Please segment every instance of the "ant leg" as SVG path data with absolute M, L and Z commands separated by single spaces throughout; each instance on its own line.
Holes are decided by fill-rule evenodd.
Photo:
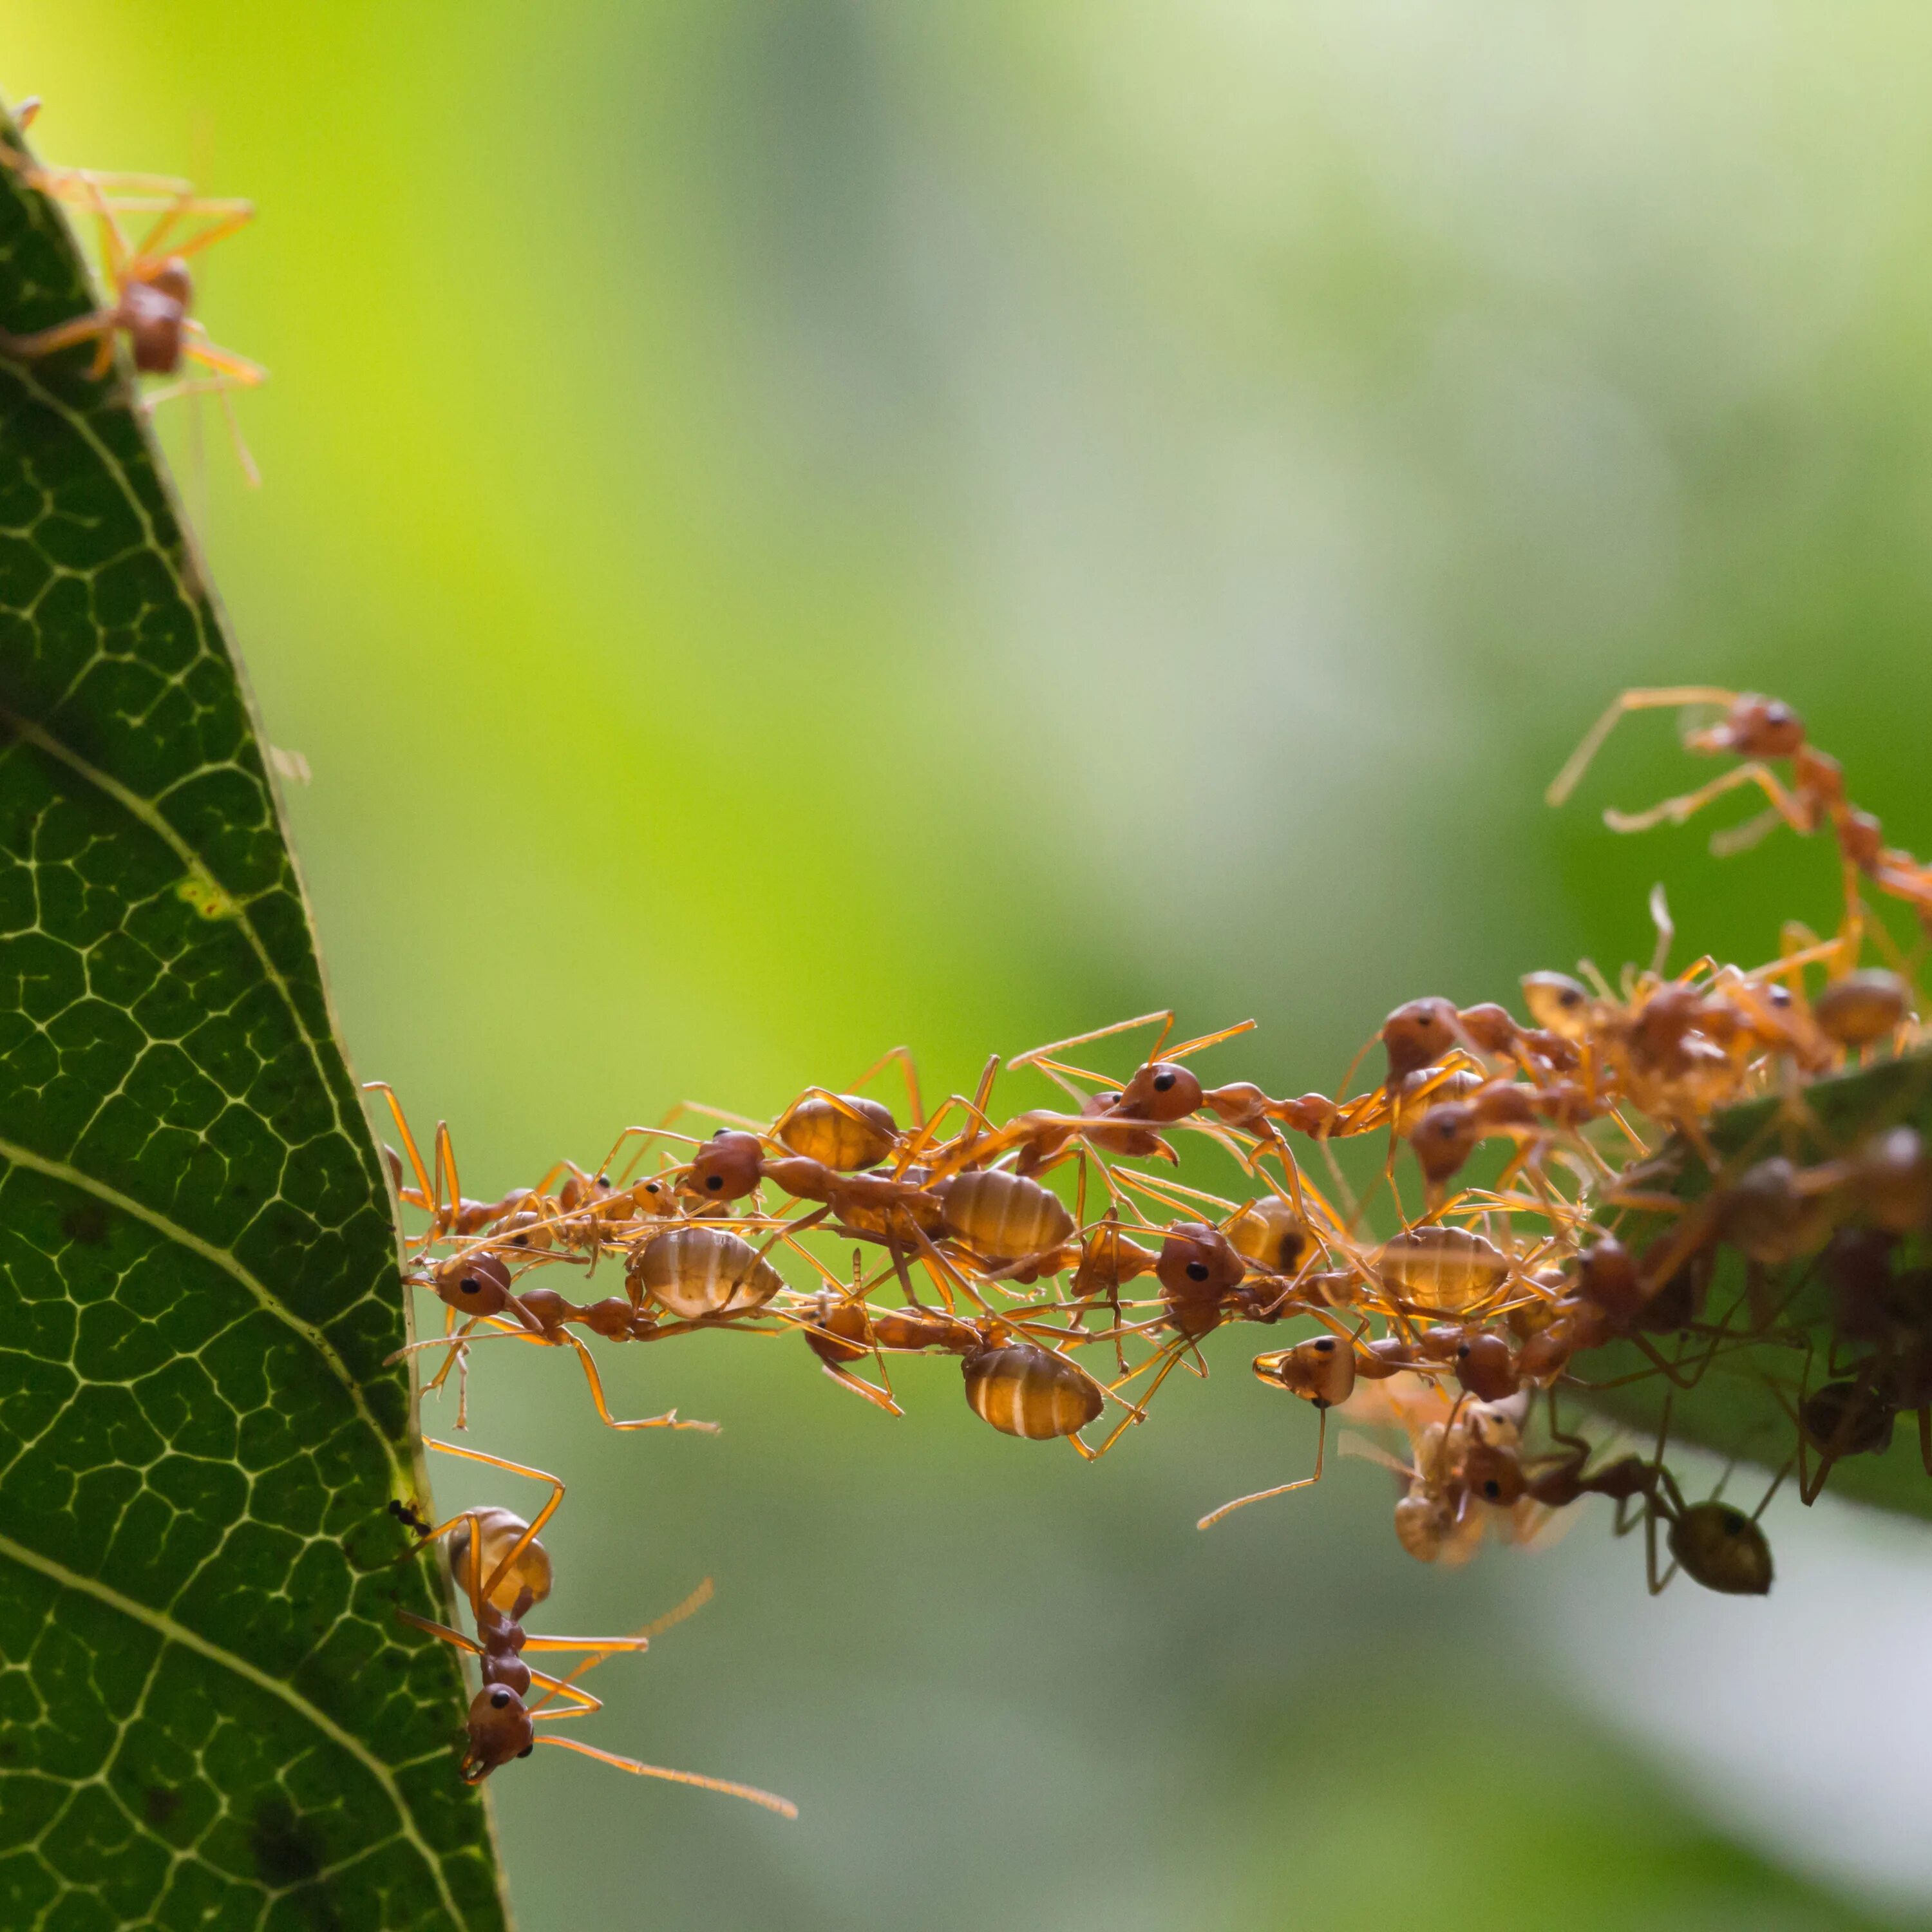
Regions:
M 1009 1064 L 1014 1070 L 1033 1064 L 1047 1056 L 1057 1054 L 1065 1048 L 1109 1037 L 1157 1022 L 1162 1023 L 1154 1053 L 1149 1054 L 1150 1060 L 1158 1056 L 1159 1046 L 1172 1028 L 1175 1016 L 1172 1010 L 1165 1010 L 1146 1013 L 1084 1033 L 1052 1042 L 1015 1056 Z
M 1175 1062 L 1222 1042 L 1255 1030 L 1259 1023 L 1252 1018 L 1233 1024 L 1206 1035 L 1201 1036 L 1167 1050 L 1164 1054 L 1150 1054 L 1150 1059 L 1158 1057 Z
M 1708 847 L 1712 856 L 1721 859 L 1736 856 L 1754 848 L 1786 820 L 1784 813 L 1773 806 L 1741 824 L 1713 834 Z
M 461 1198 L 452 1142 L 446 1121 L 439 1120 L 433 1154 L 436 1186 L 434 1208 L 440 1232 L 444 1228 L 445 1214 L 443 1188 L 447 1187 L 447 1215 L 452 1225 L 460 1208 Z
M 1249 1504 L 1310 1486 L 1321 1480 L 1324 1467 L 1327 1409 L 1321 1410 L 1316 1463 L 1312 1476 L 1238 1498 L 1220 1507 L 1198 1520 L 1196 1528 L 1204 1531 L 1234 1510 Z
M 111 358 L 112 332 L 117 324 L 114 310 L 99 310 L 24 336 L 0 331 L 0 351 L 11 358 L 22 360 L 37 359 L 86 340 L 97 340 L 107 343 Z
M 480 1645 L 460 1632 L 398 1606 L 395 1613 L 399 1619 L 480 1658 L 482 1654 Z
M 881 1389 L 842 1367 L 821 1363 L 821 1370 L 836 1382 L 894 1417 L 903 1417 L 904 1412 L 888 1390 Z
M 123 232 L 96 178 L 81 173 L 77 178 L 82 191 L 80 199 L 90 206 L 100 226 L 104 262 L 117 292 L 124 288 L 132 254 Z
M 594 1359 L 588 1348 L 578 1338 L 566 1332 L 562 1340 L 575 1351 L 586 1378 L 594 1403 L 600 1418 L 608 1426 L 620 1431 L 660 1428 L 718 1433 L 719 1424 L 703 1420 L 683 1420 L 678 1418 L 675 1409 L 658 1417 L 621 1421 L 614 1418 L 609 1411 Z
M 1739 787 L 1756 784 L 1762 790 L 1780 816 L 1797 832 L 1805 836 L 1813 829 L 1798 802 L 1766 765 L 1754 760 L 1736 767 L 1693 792 L 1676 796 L 1642 812 L 1630 814 L 1606 808 L 1603 818 L 1608 828 L 1621 833 L 1638 832 L 1665 823 L 1682 824 L 1709 802 Z
M 852 1082 L 848 1090 L 856 1091 L 860 1089 L 889 1064 L 896 1061 L 899 1064 L 907 1088 L 910 1108 L 911 1126 L 916 1130 L 924 1120 L 914 1058 L 909 1047 L 902 1046 L 887 1050 Z
M 1076 1435 L 1069 1438 L 1085 1460 L 1097 1460 L 1111 1449 L 1127 1427 L 1145 1420 L 1148 1406 L 1164 1381 L 1180 1360 L 1191 1343 L 1184 1339 L 1162 1352 L 1166 1358 L 1144 1394 L 1135 1403 L 1118 1395 L 1121 1383 L 1110 1385 L 1101 1384 L 1107 1394 L 1121 1402 L 1127 1412 L 1097 1450 L 1090 1448 Z M 1156 1355 L 1124 1380 L 1132 1380 L 1160 1356 Z
M 634 1774 L 658 1778 L 742 1798 L 789 1819 L 796 1819 L 798 1808 L 790 1801 L 754 1787 L 644 1763 L 614 1755 L 576 1740 L 544 1733 L 536 1742 L 566 1748 Z
M 1633 710 L 1654 708 L 1675 708 L 1704 702 L 1730 706 L 1736 701 L 1738 693 L 1710 687 L 1639 688 L 1623 692 L 1592 728 L 1545 792 L 1546 803 L 1552 807 L 1562 806 L 1574 790 L 1594 756 L 1624 716 Z
M 1654 1497 L 1646 1497 L 1644 1516 L 1646 1540 L 1646 1576 L 1649 1594 L 1659 1595 L 1673 1579 L 1679 1566 L 1674 1557 L 1668 1568 L 1660 1576 L 1658 1573 L 1656 1525 L 1659 1512 Z
M 194 197 L 191 194 L 181 196 L 172 206 L 163 212 L 142 241 L 136 260 L 144 264 L 154 256 L 164 238 L 182 220 L 190 214 L 222 212 L 221 218 L 168 250 L 170 256 L 184 257 L 202 250 L 236 232 L 254 218 L 255 210 L 251 202 L 220 202 Z
M 399 1196 L 408 1204 L 429 1209 L 433 1193 L 428 1173 L 396 1094 L 387 1082 L 374 1081 L 363 1083 L 363 1091 L 378 1091 L 384 1096 L 404 1143 L 404 1148 L 417 1180 L 418 1200 L 410 1200 L 406 1191 L 398 1190 Z

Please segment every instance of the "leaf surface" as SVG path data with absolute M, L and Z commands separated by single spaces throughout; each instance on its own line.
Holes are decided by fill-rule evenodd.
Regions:
M 88 346 L 34 363 L 0 361 L 0 1925 L 500 1928 L 505 1923 L 484 1803 L 454 1770 L 464 1694 L 454 1652 L 398 1624 L 396 1606 L 442 1615 L 427 1566 L 393 1562 L 405 1540 L 387 1504 L 422 1494 L 403 1372 L 382 1364 L 406 1338 L 388 1195 L 329 1016 L 307 914 L 234 657 L 119 368 L 93 381 Z M 95 301 L 64 219 L 14 169 L 0 169 L 0 326 L 22 333 L 84 313 Z
M 1752 1306 L 1776 1311 L 1775 1328 L 1790 1335 L 1788 1343 L 1761 1341 L 1717 1355 L 1690 1387 L 1675 1389 L 1635 1344 L 1620 1342 L 1577 1359 L 1577 1372 L 1594 1384 L 1591 1404 L 1653 1438 L 1670 1402 L 1670 1435 L 1739 1460 L 1778 1469 L 1794 1454 L 1797 1430 L 1789 1404 L 1846 1373 L 1852 1359 L 1870 1351 L 1843 1348 L 1833 1363 L 1833 1292 L 1816 1259 L 1761 1270 L 1753 1284 L 1742 1255 L 1727 1245 L 1719 1249 L 1705 1310 L 1707 1322 L 1725 1321 L 1740 1334 L 1752 1327 Z M 1903 1124 L 1913 1126 L 1932 1143 L 1932 1048 L 1811 1084 L 1789 1108 L 1774 1096 L 1722 1112 L 1708 1124 L 1710 1142 L 1731 1175 L 1757 1160 L 1781 1154 L 1803 1166 L 1837 1159 L 1870 1134 Z M 1932 1485 L 1912 1416 L 1901 1418 L 1885 1451 L 1838 1459 L 1827 1484 L 1834 1495 L 1908 1514 L 1932 1516 Z M 1708 1165 L 1678 1142 L 1664 1150 L 1676 1171 L 1672 1189 L 1693 1212 L 1711 1193 L 1714 1179 Z M 1664 1215 L 1634 1215 L 1618 1234 L 1636 1252 L 1666 1235 L 1672 1223 Z M 1900 1261 L 1925 1261 L 1923 1241 L 1901 1251 Z M 1661 1352 L 1674 1357 L 1677 1344 L 1664 1341 Z

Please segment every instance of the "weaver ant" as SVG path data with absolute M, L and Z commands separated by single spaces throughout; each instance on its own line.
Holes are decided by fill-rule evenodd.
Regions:
M 1885 846 L 1880 820 L 1850 803 L 1840 763 L 1809 742 L 1803 719 L 1790 704 L 1763 695 L 1702 686 L 1637 688 L 1624 692 L 1591 729 L 1546 791 L 1547 802 L 1560 806 L 1572 793 L 1596 752 L 1624 715 L 1632 710 L 1714 704 L 1725 707 L 1720 722 L 1685 733 L 1684 747 L 1695 754 L 1737 756 L 1745 761 L 1697 789 L 1636 814 L 1606 810 L 1604 821 L 1614 830 L 1632 833 L 1664 823 L 1682 824 L 1712 801 L 1740 787 L 1756 786 L 1770 802 L 1760 817 L 1713 838 L 1712 850 L 1721 856 L 1745 849 L 1780 821 L 1804 836 L 1828 824 L 1838 844 L 1846 875 L 1848 946 L 1854 945 L 1862 922 L 1854 880 L 1861 874 L 1887 894 L 1909 902 L 1924 920 L 1932 923 L 1932 871 L 1906 850 Z M 1790 782 L 1782 782 L 1772 769 L 1772 760 L 1789 764 Z
M 426 1448 L 550 1484 L 552 1494 L 530 1523 L 501 1509 L 471 1508 L 430 1529 L 412 1548 L 412 1555 L 442 1537 L 450 1538 L 452 1571 L 469 1600 L 476 1637 L 399 1608 L 398 1618 L 478 1659 L 482 1686 L 469 1706 L 460 1776 L 476 1784 L 512 1760 L 527 1756 L 538 1742 L 562 1748 L 635 1775 L 690 1785 L 745 1799 L 794 1820 L 798 1808 L 789 1801 L 758 1788 L 643 1762 L 536 1729 L 538 1724 L 589 1714 L 602 1708 L 601 1700 L 578 1687 L 578 1678 L 612 1655 L 646 1650 L 652 1638 L 700 1609 L 712 1593 L 708 1580 L 677 1608 L 638 1633 L 617 1637 L 550 1636 L 527 1634 L 521 1620 L 550 1592 L 551 1565 L 537 1535 L 564 1498 L 565 1484 L 554 1475 L 492 1455 L 426 1438 Z M 584 1661 L 562 1678 L 536 1669 L 525 1660 L 525 1653 L 589 1652 Z M 564 1705 L 548 1712 L 542 1707 L 560 1697 Z M 542 1696 L 530 1700 L 532 1684 L 544 1686 Z
M 268 374 L 261 366 L 209 342 L 204 327 L 192 316 L 193 284 L 188 259 L 238 231 L 254 218 L 254 206 L 248 201 L 197 196 L 190 183 L 156 175 L 40 167 L 16 152 L 0 146 L 0 162 L 48 196 L 84 208 L 98 220 L 104 269 L 116 298 L 104 307 L 23 334 L 0 330 L 0 356 L 34 361 L 90 340 L 96 345 L 88 377 L 98 382 L 112 367 L 116 338 L 124 334 L 136 374 L 178 376 L 186 359 L 212 374 L 182 380 L 143 399 L 146 408 L 179 394 L 211 392 L 220 398 L 243 474 L 252 485 L 260 478 L 235 419 L 230 398 L 234 388 L 259 386 Z M 155 216 L 138 243 L 130 242 L 118 218 L 136 212 Z M 182 225 L 198 220 L 207 225 L 182 236 Z

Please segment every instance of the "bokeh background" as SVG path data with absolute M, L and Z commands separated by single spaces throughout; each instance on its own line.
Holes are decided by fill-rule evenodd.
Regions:
M 1785 916 L 1829 916 L 1831 864 L 1786 836 L 1719 865 L 1699 827 L 1618 841 L 1591 808 L 1659 796 L 1688 774 L 1663 719 L 1628 729 L 1576 809 L 1546 813 L 1540 788 L 1603 702 L 1627 683 L 1704 679 L 1790 696 L 1906 843 L 1932 844 L 1924 781 L 1932 672 L 1932 15 L 1922 9 L 1118 1 L 1050 7 L 793 0 L 296 5 L 4 1 L 0 84 L 47 101 L 36 140 L 53 160 L 178 171 L 260 204 L 256 228 L 208 258 L 202 316 L 274 375 L 240 410 L 266 482 L 242 489 L 214 412 L 165 420 L 273 737 L 314 769 L 289 803 L 352 1056 L 455 1133 L 468 1190 L 491 1194 L 687 1096 L 763 1114 L 907 1041 L 934 1092 L 970 1082 L 983 1057 L 1171 1001 L 1190 1031 L 1252 1014 L 1263 1030 L 1214 1064 L 1282 1090 L 1332 1084 L 1387 1007 L 1421 992 L 1504 998 L 1526 968 L 1648 954 L 1647 888 L 1665 878 L 1687 943 L 1756 959 Z M 908 1367 L 896 1424 L 836 1390 L 795 1343 L 728 1337 L 605 1355 L 620 1406 L 718 1418 L 719 1438 L 608 1436 L 555 1358 L 478 1358 L 472 1441 L 566 1474 L 556 1623 L 626 1628 L 715 1576 L 717 1601 L 637 1666 L 602 1670 L 604 1744 L 794 1794 L 802 1824 L 561 1759 L 516 1767 L 492 1786 L 523 1925 L 801 1928 L 1517 1925 L 1805 1928 L 1928 1922 L 1932 1682 L 1921 1534 L 1831 1509 L 1772 1510 L 1781 1580 L 1768 1604 L 1644 1595 L 1640 1552 L 1589 1516 L 1556 1549 L 1432 1574 L 1396 1551 L 1381 1472 L 1346 1463 L 1316 1492 L 1197 1535 L 1202 1508 L 1307 1466 L 1312 1418 L 1247 1377 L 1238 1336 L 1104 1464 L 993 1436 L 965 1412 L 949 1364 Z

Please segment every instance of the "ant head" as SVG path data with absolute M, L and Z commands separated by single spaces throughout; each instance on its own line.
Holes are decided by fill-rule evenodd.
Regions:
M 452 1258 L 437 1264 L 430 1282 L 436 1296 L 448 1306 L 466 1315 L 490 1316 L 500 1312 L 507 1304 L 512 1281 L 507 1266 L 494 1254 L 481 1252 Z
M 1191 1114 L 1202 1104 L 1202 1089 L 1198 1079 L 1185 1067 L 1174 1062 L 1152 1061 L 1140 1067 L 1120 1095 L 1116 1111 L 1125 1116 L 1166 1123 L 1180 1120 Z
M 1396 1082 L 1437 1062 L 1458 1042 L 1456 1010 L 1447 999 L 1430 996 L 1409 1002 L 1393 1010 L 1384 1023 L 1380 1036 L 1388 1054 L 1389 1080 Z
M 1853 806 L 1845 810 L 1838 820 L 1839 837 L 1846 857 L 1853 863 L 1867 870 L 1877 867 L 1885 851 L 1882 824 L 1875 815 Z
M 1512 1350 L 1505 1338 L 1496 1334 L 1480 1331 L 1467 1336 L 1457 1347 L 1455 1359 L 1456 1375 L 1462 1388 L 1480 1402 L 1502 1402 L 1516 1393 L 1520 1382 Z
M 1356 1376 L 1355 1354 L 1348 1344 L 1332 1334 L 1322 1334 L 1288 1348 L 1257 1357 L 1252 1366 L 1257 1378 L 1284 1388 L 1321 1409 L 1343 1403 L 1353 1391 Z
M 1535 972 L 1524 976 L 1520 982 L 1528 1011 L 1538 1027 L 1571 1042 L 1582 1040 L 1588 1034 L 1592 1001 L 1588 990 L 1576 980 L 1558 972 Z
M 471 1702 L 467 1720 L 468 1742 L 461 1768 L 465 1780 L 476 1784 L 512 1759 L 527 1756 L 535 1744 L 534 1725 L 520 1695 L 505 1684 L 486 1685 Z
M 1733 1507 L 1714 1501 L 1690 1505 L 1678 1515 L 1670 1525 L 1667 1540 L 1670 1552 L 1690 1577 L 1703 1587 L 1723 1594 L 1762 1595 L 1768 1593 L 1773 1579 L 1772 1556 L 1768 1544 L 1757 1522 Z
M 1246 1271 L 1246 1263 L 1220 1232 L 1205 1223 L 1176 1222 L 1167 1230 L 1154 1270 L 1170 1300 L 1214 1305 L 1240 1284 Z
M 743 1131 L 720 1130 L 696 1154 L 678 1187 L 681 1192 L 712 1202 L 734 1202 L 751 1192 L 760 1177 L 764 1150 L 758 1136 Z
M 1744 757 L 1756 758 L 1791 757 L 1804 746 L 1805 728 L 1802 716 L 1787 703 L 1756 694 L 1744 694 L 1736 701 L 1723 723 L 1708 735 L 1714 748 L 1728 749 Z
M 873 1338 L 868 1311 L 863 1301 L 846 1300 L 821 1288 L 812 1318 L 812 1326 L 804 1330 L 807 1346 L 821 1360 L 830 1364 L 847 1363 L 861 1358 L 868 1352 Z

